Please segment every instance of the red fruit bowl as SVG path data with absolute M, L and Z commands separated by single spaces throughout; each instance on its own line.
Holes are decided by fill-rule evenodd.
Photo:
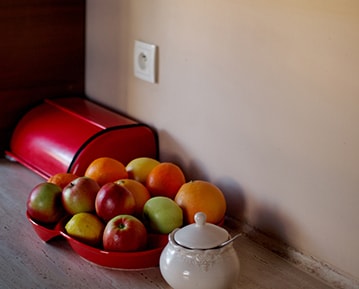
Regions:
M 68 241 L 73 250 L 82 257 L 87 260 L 100 266 L 126 270 L 136 270 L 154 267 L 158 266 L 161 253 L 168 240 L 168 235 L 161 235 L 149 234 L 149 244 L 147 250 L 134 252 L 112 252 L 106 251 L 87 245 L 76 240 L 63 232 L 61 233 Z
M 112 252 L 99 249 L 85 244 L 73 238 L 66 233 L 64 227 L 64 220 L 60 222 L 52 227 L 45 226 L 34 221 L 27 212 L 27 217 L 37 235 L 46 243 L 55 237 L 62 236 L 66 239 L 74 251 L 83 258 L 93 263 L 103 267 L 124 270 L 136 270 L 149 268 L 158 266 L 161 253 L 168 241 L 168 235 L 154 234 L 148 234 L 148 241 L 147 250 L 134 252 Z
M 39 223 L 31 218 L 28 212 L 26 212 L 26 215 L 34 230 L 40 238 L 42 240 L 45 242 L 47 242 L 56 237 L 61 236 L 59 224 L 49 225 L 44 225 Z

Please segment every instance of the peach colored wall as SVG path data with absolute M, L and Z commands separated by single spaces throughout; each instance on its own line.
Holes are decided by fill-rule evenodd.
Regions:
M 92 98 L 154 126 L 159 132 L 162 159 L 179 163 L 191 178 L 204 178 L 217 184 L 224 192 L 229 203 L 228 213 L 285 241 L 297 249 L 359 279 L 359 212 L 359 2 L 355 0 L 273 0 L 126 0 L 88 0 L 87 29 L 86 93 Z M 156 44 L 159 48 L 159 82 L 152 84 L 134 78 L 132 64 L 134 39 Z

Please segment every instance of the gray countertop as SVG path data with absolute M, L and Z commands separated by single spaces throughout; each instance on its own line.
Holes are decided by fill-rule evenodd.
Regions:
M 81 258 L 74 252 L 65 239 L 57 238 L 46 243 L 39 239 L 26 217 L 26 200 L 30 190 L 44 179 L 17 163 L 11 162 L 5 159 L 0 159 L 0 260 L 1 273 L 0 278 L 0 289 L 41 288 L 132 288 L 170 288 L 163 279 L 158 268 L 135 271 L 114 270 L 100 267 Z M 293 266 L 283 259 L 243 236 L 234 243 L 242 266 L 238 283 L 238 288 L 268 289 L 272 288 L 295 289 L 300 288 L 327 289 L 331 288 L 313 277 Z M 234 233 L 232 225 L 231 233 Z

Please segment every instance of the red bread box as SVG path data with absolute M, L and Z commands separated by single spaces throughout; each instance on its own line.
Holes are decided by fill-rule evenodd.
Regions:
M 10 151 L 6 152 L 7 156 L 17 161 L 45 178 L 60 172 L 71 172 L 79 175 L 83 175 L 88 165 L 96 158 L 105 156 L 117 159 L 125 165 L 134 158 L 144 156 L 158 159 L 158 139 L 154 131 L 146 125 L 117 113 L 113 112 L 86 99 L 70 98 L 46 99 L 43 103 L 32 109 L 19 121 L 13 133 L 10 145 Z

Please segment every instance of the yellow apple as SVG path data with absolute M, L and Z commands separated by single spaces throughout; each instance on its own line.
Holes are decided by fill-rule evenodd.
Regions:
M 132 179 L 136 180 L 144 184 L 146 181 L 147 176 L 153 168 L 159 164 L 161 163 L 157 160 L 152 158 L 146 157 L 140 157 L 134 159 L 127 164 L 126 169 L 129 178 Z

